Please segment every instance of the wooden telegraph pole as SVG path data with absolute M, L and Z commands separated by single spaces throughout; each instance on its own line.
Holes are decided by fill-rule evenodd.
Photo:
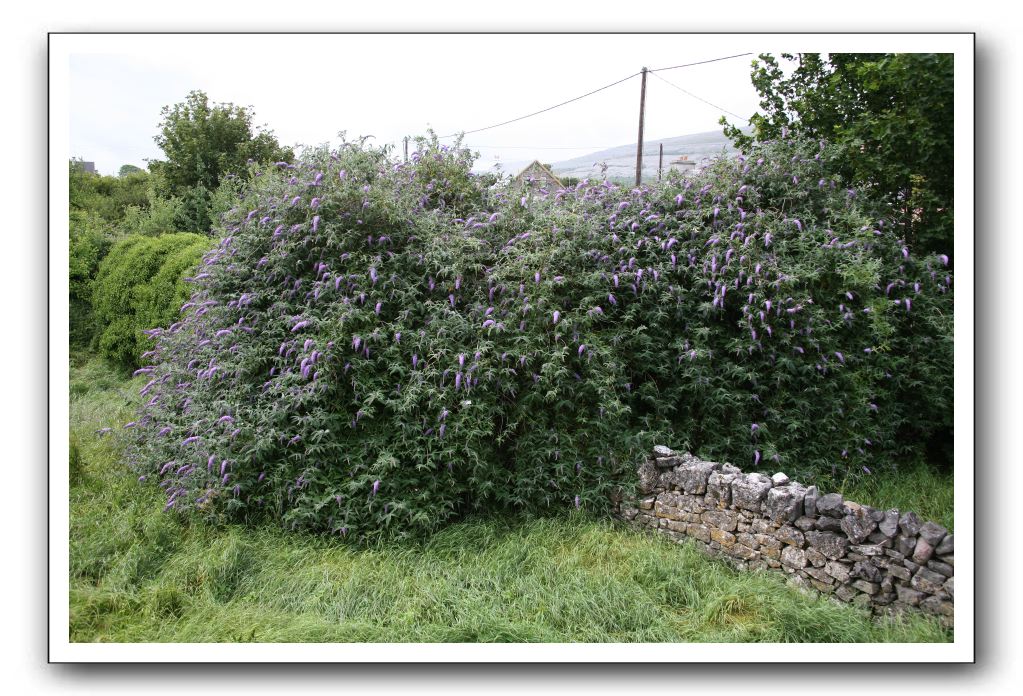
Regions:
M 659 143 L 659 153 L 658 176 L 658 181 L 662 180 L 661 179 L 661 175 L 663 166 L 663 143 Z
M 646 84 L 647 68 L 643 67 L 641 72 L 642 76 L 641 83 L 641 93 L 639 117 L 639 127 L 637 148 L 636 179 L 636 187 L 640 186 L 641 182 L 642 158 L 644 117 L 645 101 L 645 90 Z
M 407 164 L 408 160 L 408 145 L 409 137 L 405 136 L 403 141 L 404 145 L 404 160 Z

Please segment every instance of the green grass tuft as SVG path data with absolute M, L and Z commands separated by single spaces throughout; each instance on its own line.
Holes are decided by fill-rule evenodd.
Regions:
M 99 438 L 94 431 L 127 422 L 137 388 L 91 361 L 72 373 L 71 432 L 75 462 L 71 487 L 70 639 L 85 642 L 731 642 L 930 642 L 951 640 L 951 632 L 922 616 L 875 620 L 866 611 L 790 588 L 781 574 L 738 572 L 722 561 L 705 557 L 690 544 L 678 544 L 580 513 L 555 518 L 475 519 L 455 524 L 424 541 L 371 548 L 352 547 L 340 539 L 288 532 L 274 527 L 213 526 L 163 511 L 160 493 L 138 482 L 120 458 L 116 436 Z

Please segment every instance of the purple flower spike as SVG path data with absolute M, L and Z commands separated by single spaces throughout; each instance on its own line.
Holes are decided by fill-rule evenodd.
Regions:
M 586 345 L 584 344 L 579 346 L 578 351 L 578 355 L 580 356 L 584 353 L 586 349 Z
M 581 506 L 580 496 L 576 495 L 574 500 L 576 509 L 577 508 L 578 510 Z
M 753 423 L 752 425 L 751 423 L 751 433 L 756 433 L 758 429 L 759 431 L 759 426 L 757 423 Z
M 376 495 L 379 489 L 380 485 L 380 480 L 375 480 L 372 487 L 372 495 Z
M 556 310 L 556 311 L 553 312 L 553 324 L 557 324 L 560 318 L 560 312 Z

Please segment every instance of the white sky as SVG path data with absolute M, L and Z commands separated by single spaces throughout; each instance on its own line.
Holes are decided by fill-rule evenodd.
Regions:
M 84 50 L 71 54 L 70 156 L 95 161 L 100 172 L 111 175 L 125 162 L 145 167 L 145 159 L 163 157 L 154 142 L 163 106 L 183 101 L 190 89 L 203 89 L 212 100 L 254 106 L 257 122 L 268 125 L 284 145 L 337 142 L 337 131 L 346 130 L 349 136 L 374 135 L 372 143 L 400 145 L 402 136 L 424 134 L 430 126 L 440 135 L 484 127 L 557 104 L 638 72 L 641 67 L 659 68 L 752 51 L 781 50 L 756 37 L 653 35 L 360 35 L 281 36 L 94 36 L 78 37 Z M 612 88 L 544 114 L 467 137 L 464 142 L 480 150 L 480 168 L 492 165 L 498 156 L 503 163 L 564 160 L 604 148 L 636 142 L 640 80 L 638 76 Z M 747 117 L 757 109 L 757 96 L 748 79 L 754 55 L 660 73 L 663 78 L 729 111 Z M 645 140 L 721 129 L 717 122 L 722 113 L 652 76 L 647 79 Z

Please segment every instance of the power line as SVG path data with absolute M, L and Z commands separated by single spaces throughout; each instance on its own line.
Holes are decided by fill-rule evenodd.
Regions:
M 517 146 L 495 145 L 477 145 L 463 144 L 463 147 L 468 148 L 491 149 L 525 149 L 548 150 L 598 150 L 609 149 L 616 146 L 525 146 L 521 145 Z
M 484 131 L 515 122 L 543 113 L 579 100 L 592 95 L 628 80 L 641 73 L 637 72 L 622 79 L 604 86 L 592 91 L 574 98 L 547 108 L 516 118 L 489 126 L 461 133 L 463 135 Z M 454 133 L 438 137 L 442 138 L 454 137 L 460 134 Z
M 722 111 L 739 119 L 743 119 L 743 117 L 708 101 L 671 82 L 655 73 L 654 76 L 669 85 L 691 97 Z
M 552 110 L 592 95 L 622 83 L 641 74 L 642 71 L 630 75 L 617 81 L 576 97 L 544 109 L 512 119 L 481 128 L 462 132 L 439 136 L 439 138 L 447 138 L 481 132 L 526 119 Z M 727 56 L 657 69 L 647 71 L 653 72 L 677 69 L 722 61 L 752 55 L 751 52 Z M 724 111 L 734 116 L 731 112 Z M 672 85 L 679 89 L 676 85 Z
M 675 69 L 688 67 L 722 61 L 740 57 L 752 55 L 751 52 L 744 53 L 691 63 L 679 65 L 656 69 L 649 69 L 648 72 L 656 72 Z

